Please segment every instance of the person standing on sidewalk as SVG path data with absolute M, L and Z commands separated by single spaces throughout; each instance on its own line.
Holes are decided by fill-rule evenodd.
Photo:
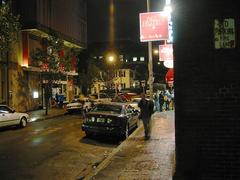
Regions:
M 162 90 L 159 95 L 159 100 L 160 108 L 160 112 L 164 111 L 163 110 L 164 100 L 164 96 Z
M 141 110 L 139 118 L 142 119 L 144 127 L 145 137 L 146 140 L 150 138 L 151 124 L 151 122 L 150 122 L 152 114 L 153 114 L 154 104 L 152 100 L 147 100 L 145 94 L 146 93 L 142 93 L 141 95 L 141 99 L 139 103 L 138 102 L 138 106 L 140 109 Z

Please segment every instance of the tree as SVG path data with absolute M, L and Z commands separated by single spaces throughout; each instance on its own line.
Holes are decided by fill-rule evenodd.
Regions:
M 17 32 L 19 32 L 21 26 L 20 25 L 19 20 L 19 16 L 17 16 L 13 15 L 10 9 L 11 4 L 12 3 L 8 2 L 0 5 L 0 48 L 1 56 L 2 56 L 10 50 L 10 47 L 11 43 L 16 41 L 17 39 Z
M 71 59 L 70 57 L 74 55 L 74 51 L 69 51 L 69 52 L 65 54 L 64 49 L 64 43 L 62 39 L 56 34 L 50 34 L 43 42 L 43 48 L 36 48 L 32 53 L 31 51 L 31 56 L 34 61 L 33 64 L 41 68 L 42 78 L 46 82 L 43 84 L 44 92 L 45 92 L 44 96 L 46 104 L 46 116 L 48 113 L 49 101 L 52 96 L 52 88 L 54 84 L 55 83 L 60 80 L 62 80 L 67 77 L 66 76 L 66 72 L 70 70 L 71 68 Z
M 6 72 L 7 75 L 5 80 L 3 80 L 7 83 L 5 85 L 6 103 L 9 104 L 9 87 L 8 83 L 9 73 L 9 51 L 10 53 L 12 43 L 17 41 L 18 33 L 20 30 L 21 26 L 19 22 L 19 16 L 16 16 L 12 14 L 10 7 L 11 7 L 11 3 L 9 2 L 5 3 L 0 4 L 0 63 L 2 67 L 5 67 L 2 70 Z
M 96 60 L 97 59 L 92 58 L 89 53 L 88 50 L 84 50 L 78 54 L 78 63 L 77 70 L 79 75 L 78 78 L 78 83 L 82 88 L 83 94 L 87 95 L 88 93 L 88 89 L 90 89 L 94 83 L 100 79 L 100 71 L 98 63 Z

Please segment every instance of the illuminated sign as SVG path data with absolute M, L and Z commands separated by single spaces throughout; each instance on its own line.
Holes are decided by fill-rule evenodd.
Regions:
M 159 48 L 159 60 L 162 61 L 173 61 L 173 48 L 172 44 L 167 44 L 163 45 L 160 45 Z
M 168 17 L 167 13 L 163 12 L 151 12 L 147 13 L 140 13 L 139 18 L 140 16 L 140 41 L 142 42 L 153 41 L 164 40 L 168 40 Z

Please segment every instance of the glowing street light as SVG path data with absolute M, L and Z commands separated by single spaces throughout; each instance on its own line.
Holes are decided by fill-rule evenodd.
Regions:
M 114 60 L 114 56 L 109 56 L 108 58 L 109 62 L 113 62 Z
M 156 55 L 160 52 L 159 51 L 158 49 L 154 49 L 153 53 Z

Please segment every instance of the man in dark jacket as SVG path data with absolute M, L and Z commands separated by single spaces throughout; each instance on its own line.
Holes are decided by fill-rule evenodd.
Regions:
M 139 107 L 141 111 L 140 116 L 139 118 L 142 119 L 144 125 L 145 139 L 149 139 L 150 137 L 150 129 L 151 131 L 150 124 L 151 116 L 153 113 L 153 111 L 154 105 L 152 100 L 147 100 L 145 97 L 145 93 L 142 93 L 141 95 L 141 99 L 139 103 L 138 102 L 138 107 Z
M 163 110 L 164 100 L 164 96 L 162 90 L 159 95 L 159 100 L 160 108 L 160 112 L 164 111 Z

